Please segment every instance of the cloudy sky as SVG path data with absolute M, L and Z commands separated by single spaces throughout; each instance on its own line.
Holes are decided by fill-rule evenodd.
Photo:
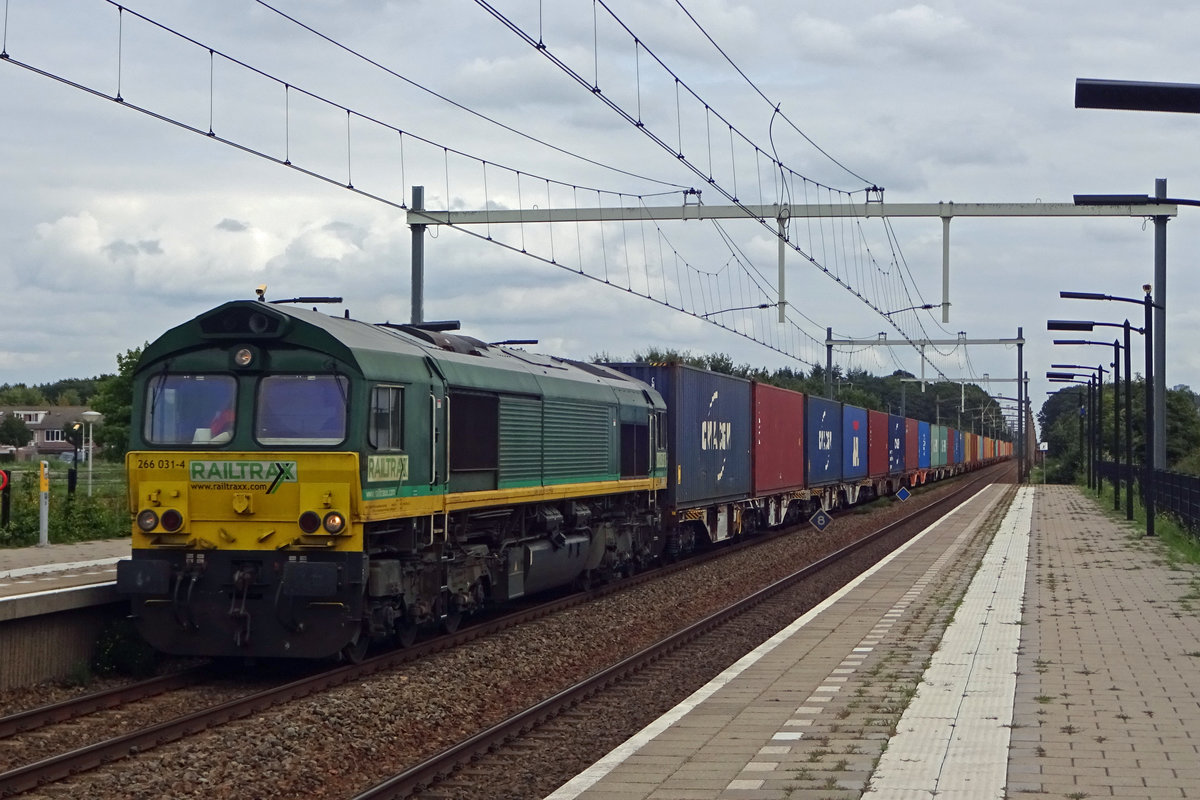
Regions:
M 865 186 L 883 187 L 885 203 L 1063 203 L 1077 193 L 1153 193 L 1155 178 L 1167 178 L 1169 197 L 1200 197 L 1200 117 L 1073 108 L 1074 82 L 1080 77 L 1200 83 L 1193 47 L 1200 7 L 1184 0 L 1165 0 L 1150 11 L 1114 0 L 978 3 L 610 0 L 370 1 L 132 0 L 123 14 L 105 0 L 7 0 L 0 71 L 4 124 L 0 144 L 0 383 L 34 383 L 112 372 L 117 356 L 204 310 L 268 284 L 269 298 L 339 294 L 356 319 L 407 322 L 410 314 L 409 186 L 424 185 L 427 209 L 670 207 L 699 203 L 863 202 Z M 1144 219 L 959 219 L 951 224 L 950 311 L 879 313 L 942 300 L 941 222 L 933 219 L 791 221 L 787 259 L 788 323 L 779 326 L 775 309 L 725 310 L 775 300 L 777 238 L 757 220 L 501 226 L 431 230 L 426 243 L 425 319 L 460 319 L 465 332 L 485 340 L 538 339 L 537 350 L 573 357 L 627 357 L 651 347 L 729 354 L 738 363 L 802 368 L 823 360 L 825 327 L 837 338 L 1013 338 L 1022 327 L 1035 409 L 1046 396 L 1049 363 L 1109 363 L 1111 350 L 1052 346 L 1047 318 L 1140 319 L 1138 307 L 1058 299 L 1063 289 L 1136 297 L 1153 276 L 1153 232 Z M 1184 208 L 1168 228 L 1168 385 L 1200 383 L 1200 291 L 1191 275 L 1200 243 L 1200 210 Z M 937 347 L 924 366 L 914 348 L 840 348 L 834 359 L 845 368 L 1012 379 L 1017 367 L 1012 346 Z M 996 382 L 991 393 L 1015 397 L 1015 385 Z

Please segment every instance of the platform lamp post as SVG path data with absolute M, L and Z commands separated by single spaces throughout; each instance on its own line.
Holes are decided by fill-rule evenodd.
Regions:
M 1147 516 L 1146 536 L 1155 536 L 1154 519 L 1155 463 L 1154 459 L 1155 423 L 1154 358 L 1155 360 L 1153 313 L 1161 307 L 1153 301 L 1150 284 L 1144 284 L 1142 288 L 1145 296 L 1141 299 L 1117 296 L 1100 293 L 1060 291 L 1060 298 L 1075 299 L 1100 300 L 1138 304 L 1144 307 L 1144 326 L 1139 332 L 1143 334 L 1145 347 L 1145 443 L 1144 472 L 1141 482 L 1144 508 Z M 1128 330 L 1138 330 L 1126 327 L 1126 375 L 1131 376 L 1131 368 L 1128 360 L 1129 350 Z M 1131 437 L 1127 437 L 1127 461 L 1131 464 Z M 1131 502 L 1127 497 L 1127 518 L 1132 518 Z M 1129 398 L 1127 391 L 1127 405 Z
M 1117 468 L 1112 478 L 1114 494 L 1114 510 L 1120 510 L 1120 484 L 1122 477 L 1120 450 L 1120 399 L 1121 377 L 1120 352 L 1121 346 L 1119 339 L 1112 342 L 1113 350 L 1113 411 L 1114 415 L 1112 444 L 1113 460 Z M 1128 327 L 1128 321 L 1123 325 L 1114 323 L 1074 320 L 1048 320 L 1047 331 L 1092 331 L 1095 326 L 1118 327 Z M 1053 369 L 1064 368 L 1079 368 L 1078 365 L 1052 365 Z M 1126 379 L 1128 388 L 1128 354 L 1126 354 Z M 1129 419 L 1130 409 L 1126 404 L 1126 419 Z M 1128 401 L 1129 393 L 1127 389 L 1126 396 Z
M 1088 487 L 1099 490 L 1102 486 L 1095 464 L 1100 460 L 1101 448 L 1101 433 L 1103 414 L 1103 374 L 1109 371 L 1101 365 L 1089 367 L 1081 367 L 1093 381 L 1089 388 L 1089 405 L 1088 426 L 1089 444 Z M 1052 380 L 1064 377 L 1079 377 L 1074 373 L 1047 373 L 1047 377 Z M 1054 344 L 1084 344 L 1082 340 L 1056 340 Z
M 87 424 L 87 442 L 85 450 L 88 463 L 88 496 L 91 497 L 93 492 L 93 470 L 92 463 L 94 456 L 94 423 L 103 415 L 93 410 L 83 411 L 81 416 Z
M 1047 327 L 1052 330 L 1070 330 L 1091 331 L 1094 326 L 1118 327 L 1124 329 L 1123 345 L 1114 340 L 1114 404 L 1119 398 L 1120 369 L 1117 359 L 1117 350 L 1124 350 L 1125 451 L 1123 477 L 1126 487 L 1126 498 L 1125 507 L 1127 520 L 1133 520 L 1133 510 L 1131 488 L 1133 484 L 1132 429 L 1132 376 L 1130 334 L 1132 330 L 1144 335 L 1144 329 L 1132 327 L 1127 319 L 1122 323 L 1110 323 L 1075 321 L 1050 321 Z M 1114 417 L 1114 458 L 1118 458 L 1119 448 L 1118 422 Z M 1114 510 L 1119 510 L 1119 492 L 1114 479 Z M 1076 368 L 1076 365 L 1063 365 L 1053 364 L 1051 368 Z M 1071 327 L 1050 327 L 1065 324 Z
M 1090 447 L 1090 436 L 1085 439 L 1084 429 L 1085 425 L 1085 417 L 1089 416 L 1090 408 L 1090 392 L 1093 382 L 1090 377 L 1087 381 L 1078 380 L 1074 377 L 1074 373 L 1052 373 L 1048 372 L 1047 377 L 1050 382 L 1070 383 L 1088 387 L 1088 394 L 1079 393 L 1079 448 L 1081 460 L 1091 460 L 1087 451 Z M 1048 394 L 1056 394 L 1056 392 L 1048 392 Z
M 1103 109 L 1200 114 L 1200 85 L 1183 83 L 1077 78 L 1075 84 L 1075 109 Z M 1166 279 L 1166 223 L 1169 217 L 1164 215 L 1154 215 L 1155 235 L 1155 266 L 1154 293 L 1160 304 L 1156 313 L 1158 340 L 1154 358 L 1158 407 L 1155 411 L 1159 432 L 1155 434 L 1158 447 L 1151 462 L 1155 468 L 1165 469 L 1165 366 L 1166 327 L 1165 323 Z M 1200 199 L 1171 199 L 1166 196 L 1166 179 L 1156 179 L 1154 198 L 1144 195 L 1116 195 L 1125 198 L 1120 204 L 1140 205 L 1165 204 L 1200 206 Z M 1075 204 L 1099 204 L 1107 202 L 1102 195 L 1076 195 Z
M 1114 411 L 1113 444 L 1114 462 L 1121 468 L 1119 431 L 1120 387 L 1121 379 L 1119 361 L 1115 360 L 1112 365 L 1114 369 Z M 1128 487 L 1132 486 L 1128 469 L 1131 459 L 1127 457 L 1125 463 L 1125 470 L 1118 469 L 1118 477 L 1114 479 L 1114 510 L 1119 510 L 1119 480 L 1125 479 L 1127 487 L 1127 496 L 1129 496 Z M 1125 383 L 1126 389 L 1126 412 L 1125 416 L 1127 441 L 1131 435 L 1131 407 L 1129 403 L 1129 382 L 1127 374 Z M 1087 366 L 1074 364 L 1052 364 L 1051 369 L 1092 369 Z M 1131 512 L 1131 498 L 1128 504 Z M 1131 449 L 1127 446 L 1127 454 Z
M 1111 205 L 1146 206 L 1154 225 L 1154 266 L 1153 295 L 1158 301 L 1151 306 L 1154 310 L 1152 326 L 1157 331 L 1153 349 L 1153 370 L 1147 372 L 1147 380 L 1153 380 L 1155 408 L 1153 418 L 1156 427 L 1153 438 L 1154 451 L 1150 462 L 1155 469 L 1166 469 L 1165 407 L 1166 397 L 1166 226 L 1172 215 L 1153 213 L 1153 206 L 1200 206 L 1200 199 L 1167 198 L 1167 179 L 1160 178 L 1155 181 L 1155 194 L 1074 195 L 1074 205 Z M 1184 111 L 1184 107 L 1168 107 L 1188 93 L 1177 94 L 1169 101 L 1165 100 L 1171 87 L 1200 93 L 1200 86 L 1114 81 L 1092 81 L 1081 79 L 1077 82 L 1077 108 L 1124 108 L 1145 110 Z M 1160 91 L 1166 92 L 1159 100 L 1166 102 L 1165 106 L 1136 105 Z M 1104 105 L 1105 102 L 1128 102 L 1132 105 Z

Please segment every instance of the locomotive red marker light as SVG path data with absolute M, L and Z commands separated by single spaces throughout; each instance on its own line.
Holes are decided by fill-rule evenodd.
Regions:
M 159 521 L 157 513 L 149 508 L 139 513 L 137 517 L 137 526 L 142 531 L 148 533 L 156 528 Z
M 298 524 L 302 531 L 309 534 L 314 533 L 321 527 L 321 518 L 316 512 L 310 511 L 306 511 L 299 518 Z
M 183 526 L 183 518 L 180 512 L 174 509 L 169 509 L 163 512 L 161 519 L 162 527 L 169 532 L 176 532 Z
M 332 534 L 339 534 L 345 527 L 345 517 L 341 514 L 337 512 L 330 512 L 324 516 L 323 525 L 326 531 Z

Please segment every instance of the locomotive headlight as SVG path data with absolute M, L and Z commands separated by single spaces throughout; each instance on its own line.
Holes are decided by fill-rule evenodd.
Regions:
M 174 509 L 169 509 L 164 511 L 161 517 L 161 523 L 164 530 L 172 533 L 178 531 L 183 526 L 183 518 L 181 513 Z
M 249 316 L 248 323 L 248 327 L 252 333 L 261 335 L 267 331 L 270 327 L 270 321 L 267 316 L 259 312 L 254 312 Z
M 153 509 L 145 509 L 139 513 L 136 519 L 136 523 L 139 529 L 145 533 L 149 533 L 157 527 L 159 520 L 158 515 Z
M 323 526 L 328 533 L 333 534 L 337 534 L 343 531 L 346 525 L 345 517 L 338 512 L 330 512 L 325 515 L 323 522 Z
M 321 527 L 321 518 L 315 511 L 306 511 L 300 517 L 298 521 L 298 525 L 304 533 L 309 534 L 315 533 Z
M 247 367 L 251 365 L 254 360 L 254 352 L 249 348 L 244 347 L 237 350 L 234 356 L 234 361 L 237 366 L 242 367 Z

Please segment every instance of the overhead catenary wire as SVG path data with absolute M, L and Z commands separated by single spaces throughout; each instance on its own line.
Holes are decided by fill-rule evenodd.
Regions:
M 822 148 L 784 114 L 780 111 L 780 104 L 773 102 L 724 50 L 683 4 L 681 0 L 676 0 L 676 3 L 686 16 L 722 56 L 760 97 L 775 109 L 775 113 L 779 114 L 786 122 L 816 150 L 850 175 L 866 183 L 872 183 L 849 168 Z
M 641 98 L 641 55 L 643 51 L 665 68 L 669 69 L 619 18 L 603 0 L 592 0 L 593 74 L 590 89 L 599 95 L 600 80 L 598 11 L 601 7 L 629 33 L 632 38 L 634 49 L 636 92 L 637 102 L 633 119 L 640 127 L 642 123 Z M 405 81 L 444 100 L 473 113 L 477 113 L 419 84 L 323 33 L 276 8 L 263 0 L 256 0 L 259 4 L 328 42 Z M 708 40 L 760 96 L 770 102 L 758 87 L 715 41 L 689 11 L 677 0 L 679 7 Z M 709 166 L 707 172 L 696 170 L 697 174 L 713 185 L 711 133 L 711 120 L 714 110 L 704 104 L 706 135 L 708 141 Z M 777 114 L 824 155 L 852 175 L 865 183 L 869 181 L 847 168 L 823 150 L 781 112 L 776 104 L 772 118 Z M 678 112 L 680 86 L 686 89 L 695 97 L 700 98 L 679 77 L 672 72 L 676 85 L 677 121 L 680 126 L 682 117 Z M 542 52 L 546 50 L 541 9 L 539 4 L 537 31 L 537 46 Z M 736 163 L 735 128 L 729 124 L 731 163 Z M 836 268 L 831 275 L 837 282 L 851 288 Z M 677 128 L 677 152 L 682 156 L 682 128 Z M 485 119 L 520 134 L 525 134 L 495 121 L 485 115 L 480 115 Z M 735 174 L 734 188 L 730 196 L 737 203 L 736 180 Z M 775 160 L 783 175 L 785 168 L 777 156 Z M 873 307 L 889 304 L 885 301 L 881 303 L 867 303 Z M 547 144 L 534 137 L 526 137 L 543 144 Z M 484 3 L 480 3 L 486 8 L 496 12 Z M 785 173 L 784 188 L 788 184 Z M 870 189 L 879 190 L 873 184 Z M 854 292 L 861 298 L 861 292 Z M 555 260 L 552 253 L 551 262 Z M 903 330 L 896 326 L 903 334 Z
M 630 177 L 661 185 L 681 189 L 688 188 L 681 184 L 628 171 L 602 161 L 593 159 L 535 136 L 498 120 L 434 90 L 394 70 L 380 62 L 322 32 L 293 15 L 283 11 L 264 0 L 254 0 L 261 6 L 328 43 L 423 92 L 462 111 L 534 143 L 586 163 Z M 117 0 L 105 0 L 115 5 Z
M 209 77 L 210 81 L 208 131 L 204 130 L 132 102 L 138 98 L 119 97 L 124 105 L 152 117 L 203 135 L 241 150 L 292 168 L 303 173 L 398 208 L 408 207 L 402 198 L 398 203 L 380 195 L 355 186 L 355 172 L 366 172 L 350 157 L 359 153 L 362 148 L 355 148 L 355 122 L 359 120 L 391 130 L 398 136 L 401 155 L 400 170 L 403 177 L 407 160 L 404 155 L 406 138 L 441 150 L 443 158 L 442 170 L 447 199 L 451 193 L 449 161 L 451 157 L 468 159 L 479 164 L 486 174 L 487 165 L 491 164 L 498 170 L 504 170 L 515 176 L 519 193 L 523 179 L 531 177 L 544 182 L 548 200 L 551 186 L 562 187 L 574 193 L 580 188 L 577 184 L 567 181 L 558 181 L 542 176 L 538 176 L 443 145 L 352 109 L 337 102 L 297 87 L 293 83 L 281 80 L 266 72 L 216 50 L 153 20 L 124 8 L 111 0 L 105 0 L 121 14 L 122 26 L 125 13 L 130 13 L 147 23 L 178 37 L 192 45 L 204 49 L 209 60 Z M 213 119 L 212 106 L 215 90 L 212 84 L 213 66 L 218 58 L 275 82 L 281 88 L 284 101 L 285 127 L 284 147 L 282 157 L 259 148 L 251 147 L 221 135 L 219 120 Z M 345 144 L 346 150 L 345 175 L 332 176 L 293 162 L 291 129 L 292 123 L 292 96 L 295 92 L 341 111 L 345 118 Z M 815 223 L 815 241 L 821 242 L 823 257 L 831 263 L 827 266 L 817 263 L 816 258 L 805 253 L 798 242 L 791 246 L 819 267 L 836 282 L 853 291 L 850 284 L 859 282 L 850 266 L 856 258 L 867 258 L 862 252 L 852 248 L 848 222 L 836 223 L 827 220 Z M 818 193 L 829 191 L 832 200 L 834 194 L 848 199 L 849 193 L 813 182 L 795 172 L 788 171 L 775 177 L 780 187 L 789 192 L 793 181 L 801 181 L 806 188 L 811 183 Z M 68 80 L 25 63 L 10 62 L 93 94 L 110 99 L 116 99 L 106 93 Z M 869 306 L 879 311 L 881 303 L 886 303 L 885 294 L 875 293 L 875 301 L 858 291 L 858 297 Z M 735 145 L 741 138 L 731 125 L 728 130 L 730 139 L 731 163 L 736 163 L 737 149 Z M 595 189 L 602 205 L 604 196 L 619 198 L 624 196 L 622 192 Z M 550 234 L 550 259 L 539 258 L 557 266 L 558 259 L 555 250 L 553 234 Z M 706 128 L 714 119 L 723 121 L 722 117 L 714 111 L 706 112 Z M 676 91 L 687 95 L 690 91 L 682 81 L 676 81 Z M 124 55 L 125 37 L 118 37 L 118 58 Z M 873 256 L 869 260 L 876 265 L 873 274 L 877 280 L 881 276 L 882 267 L 875 262 Z M 715 168 L 712 160 L 713 148 L 711 144 L 709 150 L 710 162 L 707 173 L 715 173 Z M 647 280 L 644 295 L 657 302 Z M 764 291 L 769 291 L 770 282 L 762 278 L 761 273 L 754 282 L 762 281 Z M 747 270 L 752 263 L 747 259 L 738 261 L 740 269 Z M 826 235 L 833 237 L 838 246 L 830 250 Z M 633 277 L 627 268 L 626 281 L 632 291 Z M 750 278 L 750 272 L 736 277 L 743 283 Z M 519 251 L 532 255 L 524 241 Z M 489 229 L 483 238 L 493 242 L 492 231 Z M 742 203 L 733 189 L 731 199 L 738 203 Z M 636 49 L 640 52 L 651 52 L 639 45 Z M 853 224 L 858 226 L 861 240 L 861 220 Z M 884 284 L 883 290 L 887 291 L 895 289 Z M 755 161 L 759 162 L 762 156 L 756 152 Z M 627 242 L 629 231 L 622 230 Z M 5 48 L 7 48 L 7 28 L 5 34 Z M 601 2 L 596 7 L 608 8 Z M 406 178 L 402 178 L 401 184 L 406 186 Z M 685 269 L 694 269 L 694 265 L 687 265 Z M 715 175 L 710 175 L 714 183 L 717 179 Z M 727 274 L 728 280 L 733 280 L 732 274 Z M 814 226 L 813 220 L 809 220 L 810 228 Z M 650 195 L 636 195 L 641 199 Z M 684 184 L 666 184 L 672 186 L 681 186 Z M 574 271 L 583 272 L 582 266 Z M 601 232 L 601 242 L 606 237 Z M 643 179 L 633 173 L 625 173 Z M 485 187 L 485 199 L 489 192 Z M 122 71 L 118 70 L 118 80 Z

